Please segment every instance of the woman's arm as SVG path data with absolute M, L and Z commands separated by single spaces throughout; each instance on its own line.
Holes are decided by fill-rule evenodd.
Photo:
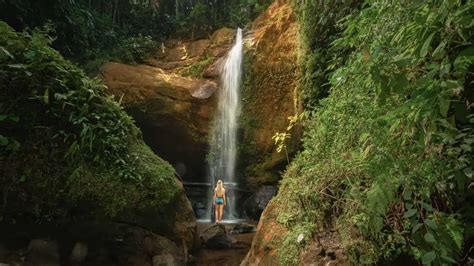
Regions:
M 226 205 L 226 193 L 224 189 L 223 193 L 224 205 L 225 207 Z

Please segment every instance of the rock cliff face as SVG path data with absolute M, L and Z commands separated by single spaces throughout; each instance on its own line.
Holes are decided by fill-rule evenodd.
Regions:
M 206 176 L 206 155 L 208 151 L 208 138 L 216 104 L 216 95 L 219 89 L 219 70 L 227 52 L 234 40 L 235 30 L 224 28 L 215 32 L 210 38 L 189 42 L 170 40 L 164 43 L 153 58 L 148 59 L 144 65 L 133 66 L 116 63 L 107 63 L 101 67 L 101 76 L 112 93 L 121 99 L 128 113 L 132 115 L 143 132 L 144 138 L 156 153 L 174 165 L 180 175 L 187 181 L 204 181 Z M 288 117 L 294 115 L 298 109 L 297 92 L 295 82 L 298 76 L 297 61 L 297 29 L 291 6 L 287 1 L 277 1 L 257 19 L 246 34 L 247 38 L 244 59 L 244 73 L 242 89 L 242 112 L 240 127 L 240 167 L 243 179 L 241 183 L 256 187 L 265 184 L 275 184 L 278 179 L 278 173 L 286 164 L 285 152 L 277 153 L 271 137 L 277 132 L 284 132 L 288 124 Z M 297 134 L 292 134 L 295 138 L 290 139 L 288 147 L 290 155 L 297 147 Z
M 253 37 L 249 44 L 245 55 L 244 78 L 242 91 L 243 109 L 241 120 L 243 130 L 241 164 L 244 169 L 245 182 L 252 186 L 258 186 L 264 184 L 276 184 L 279 178 L 279 171 L 283 170 L 287 162 L 285 152 L 277 153 L 272 137 L 277 132 L 285 132 L 288 125 L 288 117 L 296 114 L 300 108 L 298 98 L 298 92 L 296 82 L 299 75 L 297 64 L 297 27 L 290 1 L 277 0 L 267 10 L 256 19 L 252 25 Z M 299 132 L 292 132 L 292 137 L 287 141 L 290 156 L 298 147 Z
M 215 32 L 209 39 L 198 40 L 193 42 L 183 42 L 175 40 L 166 41 L 153 58 L 148 59 L 145 65 L 134 66 L 117 63 L 107 63 L 101 67 L 101 76 L 111 92 L 122 101 L 128 113 L 132 115 L 141 129 L 146 143 L 159 155 L 174 165 L 179 175 L 189 181 L 204 181 L 206 176 L 206 164 L 205 160 L 208 149 L 208 134 L 216 103 L 215 95 L 218 88 L 218 69 L 224 55 L 233 41 L 234 31 L 225 28 Z
M 207 149 L 207 136 L 208 126 L 211 119 L 214 103 L 213 95 L 216 89 L 216 83 L 183 77 L 176 74 L 167 73 L 161 69 L 145 65 L 133 66 L 115 63 L 107 63 L 101 69 L 103 78 L 113 94 L 122 99 L 128 113 L 135 119 L 137 124 L 142 130 L 145 142 L 159 155 L 174 165 L 180 175 L 192 179 L 204 175 L 202 167 Z

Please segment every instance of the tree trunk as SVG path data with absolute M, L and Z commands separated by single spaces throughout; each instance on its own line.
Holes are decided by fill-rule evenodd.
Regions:
M 175 0 L 175 15 L 177 19 L 179 16 L 179 0 Z
M 118 0 L 115 0 L 115 2 L 113 14 L 113 26 L 115 25 L 117 12 L 118 2 Z

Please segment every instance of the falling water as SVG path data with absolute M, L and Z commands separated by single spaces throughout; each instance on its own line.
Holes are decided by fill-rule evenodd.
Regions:
M 214 123 L 211 141 L 211 153 L 209 157 L 211 180 L 212 184 L 216 184 L 217 180 L 221 179 L 225 184 L 236 184 L 235 175 L 237 144 L 237 135 L 238 119 L 240 111 L 240 99 L 239 91 L 242 71 L 241 67 L 243 51 L 242 36 L 242 31 L 239 27 L 237 30 L 236 41 L 229 53 L 225 62 L 221 70 L 221 89 L 219 94 L 218 109 Z M 228 206 L 227 210 L 229 213 L 227 217 L 235 218 L 235 207 L 233 194 L 227 189 Z

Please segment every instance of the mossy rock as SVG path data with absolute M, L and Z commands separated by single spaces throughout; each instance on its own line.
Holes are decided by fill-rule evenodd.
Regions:
M 14 118 L 6 123 L 1 137 L 20 144 L 14 148 L 0 150 L 0 167 L 4 170 L 0 176 L 0 186 L 6 188 L 0 192 L 5 203 L 0 210 L 1 218 L 8 222 L 20 220 L 31 222 L 49 221 L 60 223 L 76 220 L 102 218 L 129 221 L 158 232 L 173 232 L 175 239 L 184 239 L 191 247 L 196 229 L 191 225 L 195 222 L 190 205 L 171 165 L 154 154 L 143 142 L 140 131 L 118 103 L 111 98 L 98 80 L 87 77 L 82 70 L 65 59 L 49 46 L 51 39 L 39 32 L 27 33 L 17 33 L 5 24 L 0 22 L 0 45 L 2 49 L 0 56 L 0 114 Z M 183 230 L 177 226 L 184 222 L 192 223 Z M 180 210 L 179 215 L 169 210 Z

